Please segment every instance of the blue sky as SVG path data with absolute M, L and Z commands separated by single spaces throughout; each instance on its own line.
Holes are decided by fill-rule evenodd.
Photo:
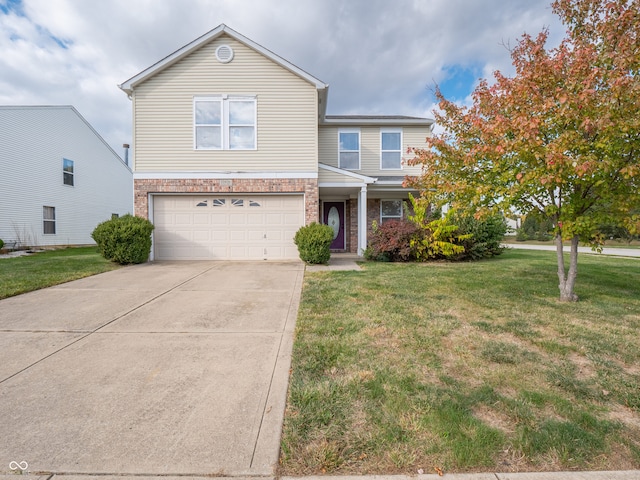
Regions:
M 464 104 L 479 78 L 490 78 L 496 69 L 508 74 L 512 72 L 507 45 L 514 45 L 524 32 L 535 34 L 547 26 L 550 30 L 552 42 L 558 42 L 565 30 L 551 11 L 549 0 L 103 0 L 96 2 L 81 0 L 0 0 L 0 104 L 25 105 L 43 104 L 74 105 L 119 154 L 122 144 L 131 142 L 131 103 L 117 85 L 201 35 L 223 23 L 329 84 L 328 114 L 395 114 L 433 117 L 433 87 L 438 84 L 446 97 Z

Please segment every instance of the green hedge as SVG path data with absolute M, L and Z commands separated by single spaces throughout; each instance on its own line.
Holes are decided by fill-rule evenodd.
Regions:
M 327 264 L 330 258 L 330 245 L 333 240 L 333 230 L 330 226 L 320 224 L 315 222 L 301 228 L 295 233 L 294 242 L 298 248 L 300 258 L 307 263 L 312 264 Z
M 99 251 L 104 258 L 122 264 L 139 264 L 147 261 L 151 248 L 151 234 L 154 227 L 152 223 L 145 219 L 127 214 L 123 216 L 100 223 L 94 230 L 91 235 L 98 245 Z

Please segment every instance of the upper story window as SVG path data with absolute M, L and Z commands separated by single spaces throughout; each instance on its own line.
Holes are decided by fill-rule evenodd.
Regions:
M 396 129 L 394 130 L 381 130 L 381 169 L 396 169 L 394 170 L 402 169 L 402 131 Z
M 352 170 L 360 170 L 360 130 L 341 130 L 338 132 L 339 138 L 339 167 L 343 169 Z
M 256 97 L 246 97 L 221 95 L 223 96 L 198 97 L 194 98 L 194 131 L 195 149 L 202 150 L 256 150 Z
M 71 160 L 63 159 L 63 184 L 73 186 L 74 184 L 74 162 Z

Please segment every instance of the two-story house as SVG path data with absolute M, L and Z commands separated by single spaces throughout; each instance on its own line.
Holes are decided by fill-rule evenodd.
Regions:
M 277 55 L 222 24 L 121 84 L 133 103 L 133 158 L 135 214 L 150 219 L 155 226 L 151 259 L 290 259 L 299 257 L 292 238 L 301 226 L 317 221 L 333 226 L 335 235 L 332 250 L 359 253 L 367 247 L 367 232 L 373 221 L 402 217 L 403 201 L 410 191 L 402 186 L 405 176 L 419 174 L 419 167 L 406 166 L 407 148 L 423 146 L 433 123 L 431 119 L 399 116 L 326 116 L 328 85 Z
M 120 157 L 81 115 L 73 106 L 0 106 L 0 163 L 3 173 L 0 177 L 0 238 L 11 247 L 61 246 L 95 244 L 90 234 L 98 224 L 115 216 L 132 213 L 132 171 Z

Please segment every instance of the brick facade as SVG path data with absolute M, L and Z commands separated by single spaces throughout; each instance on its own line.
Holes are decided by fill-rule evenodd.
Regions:
M 184 179 L 135 179 L 134 184 L 134 211 L 136 216 L 149 219 L 149 207 L 148 202 L 149 194 L 176 193 L 216 193 L 220 194 L 243 193 L 268 194 L 287 193 L 297 193 L 304 194 L 305 202 L 305 220 L 307 224 L 319 221 L 319 199 L 317 179 Z

